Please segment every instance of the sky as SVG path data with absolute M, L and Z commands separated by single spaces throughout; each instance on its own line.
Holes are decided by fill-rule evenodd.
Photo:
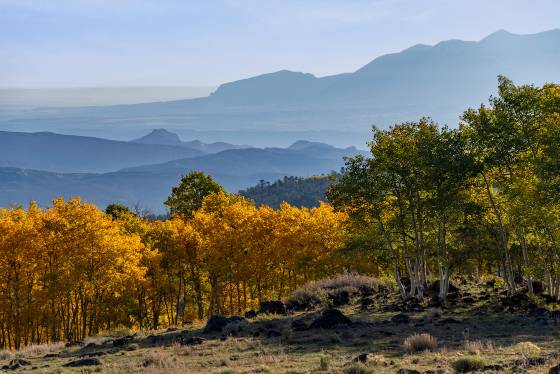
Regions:
M 478 40 L 499 29 L 521 34 L 534 33 L 560 27 L 560 0 L 550 0 L 277 0 L 0 0 L 0 87 L 43 88 L 64 87 L 139 86 L 215 86 L 222 83 L 282 69 L 307 72 L 321 76 L 353 71 L 380 55 L 398 51 L 419 43 L 431 44 L 450 39 Z

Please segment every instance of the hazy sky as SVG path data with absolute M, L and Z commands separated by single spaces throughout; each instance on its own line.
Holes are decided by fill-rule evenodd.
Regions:
M 532 33 L 560 27 L 560 1 L 556 0 L 328 0 L 26 0 L 0 0 L 0 87 L 55 87 L 149 85 L 213 85 L 262 73 L 283 69 L 310 72 L 319 76 L 355 70 L 381 54 L 398 51 L 418 43 L 432 44 L 449 39 L 478 40 L 499 28 L 518 33 Z

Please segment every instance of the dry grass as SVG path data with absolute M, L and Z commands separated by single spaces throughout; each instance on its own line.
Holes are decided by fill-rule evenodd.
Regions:
M 65 342 L 55 342 L 57 343 L 33 344 L 25 347 L 18 351 L 18 355 L 29 356 L 41 356 L 46 354 L 51 353 L 57 352 L 65 348 Z
M 474 355 L 478 355 L 482 352 L 491 352 L 495 350 L 495 346 L 493 342 L 489 340 L 487 341 L 475 340 L 477 341 L 470 341 L 468 340 L 464 342 L 464 348 L 469 354 Z
M 0 360 L 10 360 L 14 358 L 15 356 L 15 354 L 11 351 L 6 350 L 2 350 L 1 352 L 0 350 Z
M 148 352 L 144 354 L 141 366 L 148 369 L 148 371 L 156 370 L 160 369 L 164 369 L 169 372 L 177 372 L 177 370 L 182 368 L 183 364 L 176 359 L 171 353 L 165 350 L 154 350 Z
M 513 351 L 526 357 L 534 356 L 538 355 L 541 351 L 540 347 L 533 343 L 528 341 L 523 341 L 525 342 L 520 342 L 513 346 L 512 349 Z
M 417 334 L 410 336 L 406 338 L 403 344 L 404 350 L 408 353 L 414 353 L 428 351 L 433 351 L 437 349 L 438 343 L 436 338 L 426 333 L 421 334 Z

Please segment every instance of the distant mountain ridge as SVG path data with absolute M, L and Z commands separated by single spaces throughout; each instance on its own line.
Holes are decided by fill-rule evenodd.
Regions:
M 130 142 L 145 144 L 153 144 L 177 146 L 185 147 L 205 153 L 215 153 L 230 149 L 235 149 L 250 148 L 250 146 L 242 145 L 236 145 L 224 142 L 216 142 L 207 144 L 198 140 L 186 141 L 181 140 L 178 134 L 169 131 L 163 128 L 154 129 L 148 134 L 142 137 L 133 140 Z
M 157 163 L 209 154 L 231 149 L 238 149 L 244 147 L 226 143 L 218 143 L 206 144 L 196 140 L 186 142 L 182 142 L 177 135 L 164 129 L 156 129 L 144 137 L 128 142 L 92 137 L 65 135 L 47 132 L 29 133 L 0 131 L 0 167 L 13 167 L 64 173 L 73 172 L 100 173 L 115 171 L 124 168 Z
M 0 131 L 0 166 L 33 169 L 56 172 L 105 172 L 114 171 L 122 168 L 157 162 L 163 162 L 175 159 L 202 155 L 201 151 L 179 146 L 174 146 L 154 144 L 140 144 L 99 138 L 57 134 L 48 132 L 30 133 Z
M 418 44 L 399 52 L 378 57 L 354 72 L 316 78 L 311 74 L 284 70 L 223 84 L 208 97 L 157 103 L 90 108 L 79 108 L 29 113 L 19 116 L 0 118 L 0 126 L 48 126 L 56 120 L 57 126 L 75 128 L 77 123 L 109 131 L 122 131 L 128 126 L 157 122 L 174 130 L 187 129 L 202 131 L 210 130 L 226 135 L 227 141 L 238 143 L 241 139 L 235 138 L 237 131 L 244 130 L 243 143 L 256 144 L 250 140 L 263 132 L 271 136 L 259 137 L 269 144 L 280 144 L 282 132 L 307 132 L 315 137 L 293 135 L 292 142 L 300 138 L 318 140 L 339 146 L 363 145 L 372 123 L 382 127 L 424 116 L 430 116 L 440 122 L 456 125 L 459 116 L 465 108 L 487 101 L 489 94 L 495 91 L 497 75 L 505 75 L 518 84 L 553 82 L 560 82 L 560 30 L 556 29 L 536 34 L 519 35 L 500 30 L 478 41 L 447 40 L 432 46 Z M 118 130 L 105 125 L 114 121 L 122 125 Z
M 296 147 L 280 148 L 256 148 L 232 149 L 210 154 L 199 154 L 189 157 L 176 159 L 161 163 L 149 162 L 145 165 L 124 168 L 116 171 L 103 173 L 65 173 L 10 166 L 0 167 L 0 207 L 16 204 L 26 205 L 32 200 L 36 200 L 42 205 L 46 205 L 56 196 L 70 197 L 79 195 L 86 200 L 95 203 L 101 207 L 116 202 L 132 206 L 139 205 L 156 213 L 163 213 L 163 202 L 169 194 L 172 186 L 178 183 L 181 176 L 193 170 L 202 171 L 212 176 L 230 192 L 235 192 L 256 184 L 261 180 L 273 181 L 288 176 L 300 176 L 317 175 L 339 170 L 344 165 L 343 156 L 352 156 L 360 152 L 353 148 L 341 149 L 324 144 L 301 141 Z M 123 142 L 130 146 L 141 147 L 144 152 L 149 145 Z M 112 154 L 107 160 L 117 160 L 119 156 Z M 160 146 L 156 147 L 170 147 L 175 150 L 183 147 Z M 83 152 L 79 159 L 84 161 Z M 77 143 L 84 148 L 83 143 Z

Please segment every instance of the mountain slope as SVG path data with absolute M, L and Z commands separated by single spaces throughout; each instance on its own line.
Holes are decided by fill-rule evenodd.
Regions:
M 71 126 L 75 130 L 77 121 L 89 129 L 95 126 L 106 131 L 118 131 L 105 124 L 116 120 L 120 124 L 119 131 L 124 131 L 126 125 L 152 124 L 154 119 L 177 132 L 182 129 L 221 132 L 224 140 L 238 142 L 233 137 L 239 129 L 245 130 L 243 143 L 253 143 L 251 135 L 264 132 L 272 135 L 265 137 L 268 144 L 276 144 L 276 133 L 314 131 L 313 137 L 292 135 L 311 140 L 321 139 L 335 145 L 355 144 L 356 132 L 367 134 L 372 123 L 383 126 L 428 115 L 439 121 L 456 124 L 458 117 L 467 106 L 479 106 L 495 89 L 497 75 L 505 75 L 519 84 L 560 80 L 560 29 L 531 35 L 517 35 L 501 30 L 477 42 L 454 40 L 444 41 L 433 46 L 417 45 L 400 52 L 379 57 L 354 72 L 318 78 L 313 75 L 283 70 L 221 85 L 214 93 L 205 98 L 146 104 L 42 111 L 36 111 L 19 116 L 0 119 L 7 126 L 48 126 L 56 121 L 57 126 Z
M 143 164 L 169 161 L 174 159 L 197 156 L 203 153 L 186 147 L 149 144 L 141 144 L 109 140 L 100 138 L 64 135 L 44 132 L 40 133 L 29 133 L 0 131 L 0 166 L 43 170 L 57 172 L 106 172 Z
M 124 169 L 115 172 L 99 174 L 69 173 L 56 173 L 16 168 L 0 168 L 0 206 L 8 206 L 12 204 L 26 204 L 31 200 L 36 200 L 42 205 L 48 204 L 53 197 L 60 196 L 69 197 L 78 195 L 103 207 L 115 201 L 132 206 L 138 204 L 143 208 L 158 213 L 163 212 L 163 202 L 169 194 L 172 186 L 177 184 L 181 176 L 192 170 L 198 170 L 210 174 L 231 193 L 256 184 L 261 180 L 273 181 L 288 175 L 300 176 L 315 175 L 339 170 L 344 164 L 342 157 L 356 154 L 350 149 L 339 149 L 323 145 L 316 145 L 303 150 L 280 149 L 276 148 L 227 150 L 219 153 L 176 160 L 164 163 Z M 316 149 L 320 146 L 321 152 Z

